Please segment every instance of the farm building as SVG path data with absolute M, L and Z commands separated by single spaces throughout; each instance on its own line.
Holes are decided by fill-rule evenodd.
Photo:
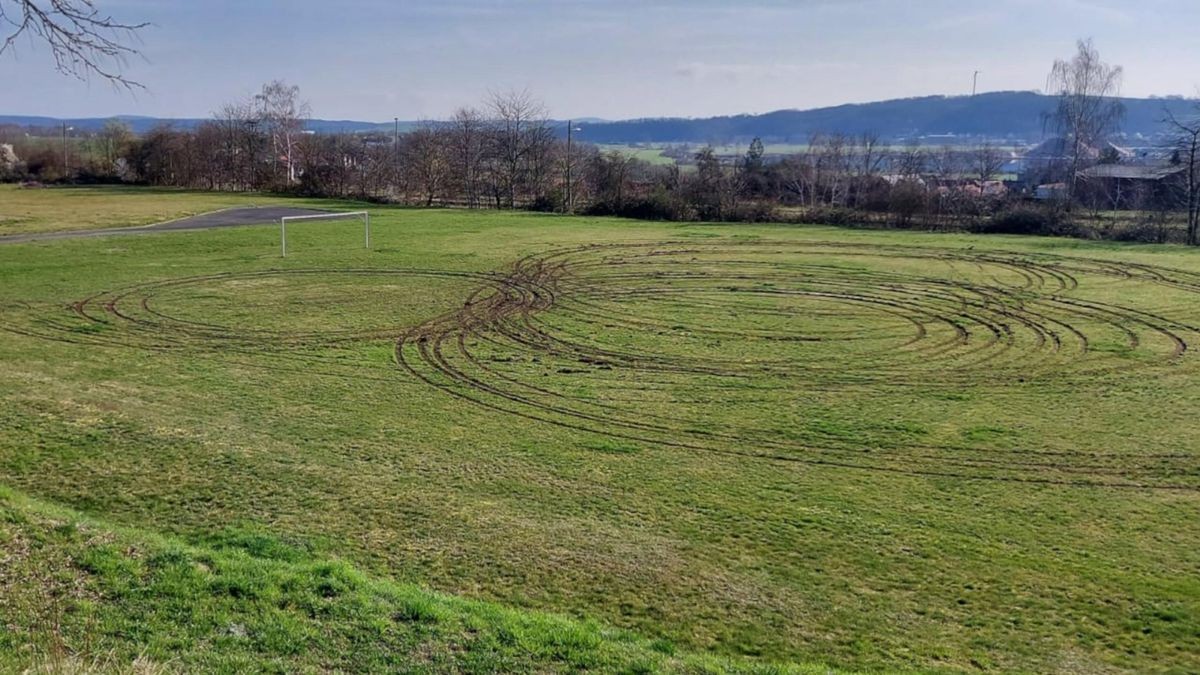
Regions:
M 1068 172 L 1073 150 L 1071 138 L 1056 136 L 1048 139 L 1028 150 L 1016 163 L 1021 182 L 1027 185 L 1036 185 L 1050 180 L 1061 181 Z M 1104 156 L 1109 156 L 1118 161 L 1128 161 L 1134 158 L 1134 152 L 1106 141 L 1098 147 L 1086 144 L 1080 150 L 1080 158 L 1085 165 L 1101 161 Z
M 1141 208 L 1155 204 L 1164 205 L 1171 204 L 1177 194 L 1184 175 L 1184 166 L 1172 164 L 1148 165 L 1116 164 L 1098 164 L 1078 172 L 1079 186 L 1082 196 L 1093 204 L 1115 210 Z

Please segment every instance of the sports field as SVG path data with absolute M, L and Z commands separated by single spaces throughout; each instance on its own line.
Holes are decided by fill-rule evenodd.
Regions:
M 60 187 L 40 189 L 20 189 L 10 184 L 0 184 L 0 237 L 37 234 L 67 230 L 95 230 L 116 227 L 143 226 L 228 208 L 262 206 L 300 206 L 318 203 L 313 200 L 292 199 L 260 194 L 188 191 L 169 188 L 99 186 Z M 331 208 L 328 199 L 321 206 Z
M 681 225 L 531 214 L 370 207 L 373 250 L 364 250 L 358 222 L 289 224 L 289 257 L 279 258 L 277 226 L 0 245 L 0 545 L 0 614 L 10 629 L 0 640 L 0 664 L 69 657 L 88 663 L 193 667 L 668 670 L 783 669 L 1088 672 L 1200 669 L 1200 253 L 1178 247 L 787 226 Z M 71 221 L 47 198 L 30 222 Z

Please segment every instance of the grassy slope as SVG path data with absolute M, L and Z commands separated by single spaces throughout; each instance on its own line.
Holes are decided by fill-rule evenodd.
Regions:
M 514 607 L 591 617 L 686 649 L 860 668 L 990 669 L 1094 672 L 1109 669 L 1194 668 L 1200 649 L 1200 596 L 1194 554 L 1200 534 L 1195 493 L 1077 488 L 889 474 L 825 466 L 794 466 L 607 439 L 472 407 L 396 372 L 388 340 L 329 353 L 321 368 L 265 355 L 86 346 L 7 334 L 0 341 L 0 483 L 115 524 L 195 542 L 217 541 L 232 523 L 347 561 L 373 578 L 410 582 Z M 1084 255 L 1200 269 L 1195 251 L 1070 241 L 859 232 L 814 228 L 672 225 L 518 214 L 380 209 L 372 216 L 377 248 L 366 253 L 341 228 L 318 225 L 296 231 L 294 257 L 279 261 L 272 227 L 0 247 L 0 305 L 6 322 L 28 328 L 70 319 L 64 303 L 128 284 L 216 272 L 322 267 L 486 271 L 555 246 L 634 240 L 845 242 L 985 248 Z M 888 439 L 896 434 L 994 448 L 1028 444 L 1084 454 L 1195 453 L 1200 437 L 1192 412 L 1200 392 L 1191 359 L 1172 377 L 1121 376 L 1090 387 L 940 390 L 811 392 L 788 401 L 797 433 Z M 466 284 L 451 280 L 328 277 L 317 283 L 220 281 L 157 293 L 151 304 L 180 318 L 298 330 L 330 326 L 407 325 L 461 305 Z M 1094 289 L 1100 296 L 1195 316 L 1198 308 L 1167 290 L 1107 284 Z M 544 383 L 593 395 L 585 378 L 526 365 Z M 723 412 L 771 420 L 775 410 L 748 405 Z
M 181 191 L 173 189 L 125 188 L 108 186 L 96 187 L 54 187 L 39 189 L 22 189 L 12 184 L 0 184 L 0 235 L 32 233 L 147 225 L 223 208 L 257 206 L 277 204 L 302 205 L 308 202 L 291 198 L 257 194 Z
M 142 671 L 295 671 L 304 670 L 479 672 L 588 669 L 633 672 L 830 672 L 819 668 L 768 667 L 679 652 L 666 641 L 652 641 L 590 622 L 456 598 L 416 586 L 372 579 L 344 561 L 317 557 L 312 552 L 267 533 L 230 528 L 192 544 L 128 528 L 118 528 L 0 489 L 1 610 L 7 630 L 0 634 L 0 669 L 28 664 L 54 671 L 123 669 L 130 666 Z

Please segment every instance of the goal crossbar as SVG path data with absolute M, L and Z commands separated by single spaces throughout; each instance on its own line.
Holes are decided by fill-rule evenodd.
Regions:
M 285 216 L 280 218 L 281 230 L 281 257 L 287 257 L 287 233 L 286 226 L 289 221 L 327 219 L 335 219 L 355 217 L 359 217 L 364 221 L 365 248 L 370 249 L 370 220 L 368 211 L 354 211 L 350 212 L 337 212 L 292 216 Z

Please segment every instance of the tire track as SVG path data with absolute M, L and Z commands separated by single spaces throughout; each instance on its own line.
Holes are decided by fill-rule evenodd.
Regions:
M 0 310 L 0 328 L 17 334 L 92 348 L 131 348 L 164 354 L 201 353 L 250 367 L 322 377 L 394 381 L 395 375 L 363 355 L 360 344 L 393 344 L 395 364 L 411 377 L 467 403 L 523 419 L 680 451 L 912 475 L 1074 486 L 1200 490 L 1200 458 L 1189 451 L 1127 455 L 1049 447 L 998 447 L 989 443 L 929 444 L 902 428 L 865 427 L 850 434 L 790 415 L 795 400 L 853 390 L 889 398 L 916 390 L 954 393 L 966 388 L 986 396 L 1034 386 L 1057 391 L 1196 369 L 1191 351 L 1200 339 L 1200 275 L 1183 270 L 1076 257 L 834 242 L 800 244 L 774 241 L 654 242 L 596 244 L 555 249 L 519 259 L 505 272 L 475 273 L 420 269 L 303 269 L 211 274 L 168 279 L 96 293 L 57 308 L 18 301 Z M 176 313 L 173 304 L 205 284 L 270 280 L 315 284 L 342 276 L 467 281 L 474 286 L 458 306 L 419 324 L 292 330 Z M 1147 296 L 1147 288 L 1162 288 L 1171 301 L 1151 307 L 1092 297 L 1109 285 Z

